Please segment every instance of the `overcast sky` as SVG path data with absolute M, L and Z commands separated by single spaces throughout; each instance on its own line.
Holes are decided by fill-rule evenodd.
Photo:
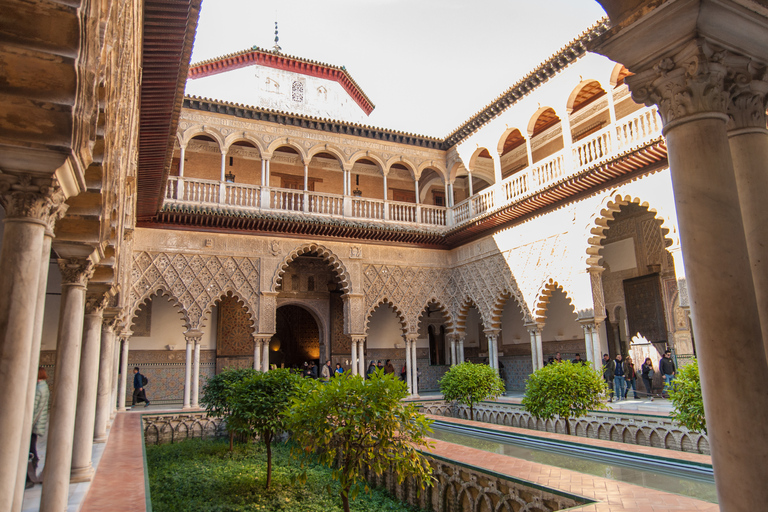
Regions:
M 204 0 L 192 58 L 192 63 L 257 46 L 271 50 L 274 43 L 274 22 L 278 21 L 282 53 L 344 67 L 376 106 L 365 124 L 438 137 L 445 136 L 605 14 L 595 0 L 299 0 L 266 2 L 261 0 Z

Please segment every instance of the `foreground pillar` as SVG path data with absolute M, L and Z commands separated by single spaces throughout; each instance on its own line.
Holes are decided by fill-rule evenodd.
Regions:
M 657 104 L 663 120 L 691 304 L 707 424 L 720 506 L 722 510 L 760 510 L 768 500 L 768 466 L 754 462 L 768 459 L 768 426 L 768 395 L 763 385 L 768 371 L 746 238 L 726 126 L 727 91 L 724 81 L 729 71 L 723 63 L 723 53 L 702 40 L 695 40 L 656 62 L 656 66 L 626 79 L 635 99 Z M 739 378 L 734 378 L 732 368 L 739 368 Z
M 128 365 L 129 345 L 130 339 L 128 335 L 121 335 L 121 348 L 120 375 L 118 393 L 118 411 L 122 412 L 126 411 L 126 401 Z
M 731 94 L 727 112 L 730 118 L 728 135 L 750 262 L 762 332 L 764 345 L 768 354 L 768 208 L 765 203 L 768 196 L 768 130 L 766 126 L 766 97 L 768 93 L 768 84 L 765 67 L 746 58 L 732 57 L 726 59 L 734 69 L 736 78 L 730 85 Z
M 458 339 L 458 357 L 459 363 L 461 363 L 465 361 L 464 350 L 464 345 L 465 335 L 462 333 L 460 333 Z
M 50 415 L 43 484 L 40 505 L 40 512 L 59 512 L 66 510 L 71 467 L 81 347 L 83 332 L 85 297 L 87 282 L 93 272 L 93 263 L 86 259 L 73 258 L 59 261 L 62 277 L 62 289 L 56 359 L 55 383 L 51 398 Z
M 192 389 L 191 404 L 191 408 L 199 408 L 199 384 L 200 362 L 200 345 L 201 337 L 195 338 L 193 358 Z
M 14 502 L 20 505 L 21 501 L 17 495 L 17 474 L 20 462 L 20 449 L 28 449 L 29 437 L 23 439 L 29 390 L 31 362 L 37 355 L 33 356 L 32 352 L 40 289 L 41 265 L 46 228 L 63 212 L 61 192 L 48 185 L 37 186 L 30 175 L 15 176 L 3 175 L 0 190 L 3 197 L 5 210 L 4 231 L 0 253 L 0 317 L 0 375 L 7 388 L 3 401 L 4 414 L 0 415 L 0 510 L 11 510 Z
M 253 370 L 261 370 L 261 356 L 262 344 L 260 338 L 254 338 L 254 353 L 253 358 L 254 356 Z
M 357 340 L 354 338 L 352 338 L 351 345 L 351 366 L 350 370 L 352 375 L 358 375 L 357 366 Z
M 182 409 L 187 409 L 191 408 L 192 369 L 193 365 L 193 353 L 196 336 L 185 334 L 186 346 L 185 373 L 185 379 L 183 401 Z
M 96 403 L 96 413 L 94 425 L 94 443 L 101 443 L 106 442 L 107 436 L 107 427 L 111 411 L 111 402 L 114 365 L 114 327 L 116 320 L 113 316 L 105 319 L 102 324 L 98 384 Z
M 262 369 L 264 372 L 269 371 L 269 348 L 271 337 L 263 339 L 262 348 Z
M 106 304 L 106 296 L 88 296 L 86 303 L 81 351 L 73 449 L 70 482 L 78 482 L 89 481 L 94 473 L 91 460 L 95 422 L 96 400 L 98 387 L 100 351 L 103 315 L 103 309 Z
M 456 334 L 449 334 L 450 349 L 451 359 L 451 366 L 455 366 L 457 364 L 457 351 Z
M 120 372 L 121 338 L 113 334 L 112 349 L 114 359 L 113 363 L 112 384 L 112 392 L 110 400 L 110 420 L 116 416 L 117 410 L 117 399 L 119 386 Z M 119 327 L 115 327 L 116 333 L 119 329 Z
M 359 337 L 358 340 L 359 347 L 358 348 L 358 374 L 365 378 L 365 354 L 364 350 L 365 344 L 365 337 Z

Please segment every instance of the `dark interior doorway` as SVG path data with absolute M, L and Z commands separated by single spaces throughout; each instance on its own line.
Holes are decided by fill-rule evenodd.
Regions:
M 270 342 L 269 359 L 270 365 L 274 364 L 278 367 L 301 367 L 304 362 L 314 361 L 318 365 L 320 354 L 320 339 L 319 328 L 311 313 L 302 307 L 293 305 L 278 307 L 276 314 L 276 333 Z

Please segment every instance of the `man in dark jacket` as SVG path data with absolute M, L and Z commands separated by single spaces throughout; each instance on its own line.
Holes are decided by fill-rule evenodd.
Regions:
M 145 407 L 148 407 L 150 405 L 150 401 L 146 398 L 146 394 L 144 388 L 144 376 L 140 372 L 138 367 L 134 367 L 134 379 L 133 384 L 134 388 L 132 402 L 132 406 L 135 406 L 137 402 L 145 401 Z
M 613 366 L 608 354 L 604 354 L 602 366 L 603 370 L 603 377 L 608 389 L 609 398 L 608 401 L 611 402 L 613 397 L 613 393 L 614 385 L 613 383 L 614 379 Z
M 627 384 L 626 379 L 626 373 L 621 354 L 617 354 L 615 360 L 611 361 L 614 379 L 614 389 L 616 401 L 620 401 L 624 399 Z
M 659 363 L 659 369 L 664 381 L 662 395 L 666 398 L 668 398 L 668 389 L 674 378 L 676 371 L 675 365 L 671 357 L 671 351 L 667 349 Z

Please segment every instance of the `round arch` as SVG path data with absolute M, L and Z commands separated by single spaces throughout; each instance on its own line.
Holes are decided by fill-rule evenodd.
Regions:
M 593 79 L 589 78 L 581 81 L 572 91 L 569 96 L 566 104 L 566 108 L 569 113 L 573 110 L 575 102 L 578 97 L 580 92 L 588 85 L 596 82 L 605 94 L 609 88 L 606 88 L 604 84 L 598 79 Z
M 281 147 L 288 147 L 296 151 L 303 162 L 307 162 L 308 163 L 310 159 L 304 149 L 296 142 L 292 141 L 288 138 L 278 138 L 269 145 L 265 152 L 270 155 L 273 155 L 276 150 Z
M 292 298 L 286 298 L 284 299 L 279 299 L 279 301 L 276 305 L 274 310 L 276 314 L 277 309 L 284 306 L 298 306 L 308 311 L 318 325 L 321 337 L 320 342 L 321 345 L 325 344 L 330 338 L 330 327 L 325 318 L 323 313 L 317 309 L 317 305 L 310 302 Z
M 516 132 L 520 133 L 520 136 L 525 140 L 526 138 L 522 131 L 519 128 L 513 127 L 506 129 L 501 136 L 497 145 L 497 151 L 499 155 L 505 154 L 505 149 L 506 143 L 510 136 Z
M 351 280 L 346 267 L 338 256 L 331 251 L 320 244 L 310 243 L 302 245 L 290 252 L 278 266 L 274 275 L 271 290 L 272 292 L 276 292 L 282 281 L 283 276 L 292 261 L 303 254 L 314 252 L 318 254 L 327 263 L 332 267 L 334 274 L 338 277 L 343 293 L 342 297 L 352 292 L 351 287 Z
M 384 161 L 377 155 L 365 150 L 362 150 L 355 153 L 349 157 L 349 164 L 354 165 L 358 160 L 365 159 L 369 160 L 373 162 L 378 166 L 380 171 L 383 176 L 384 170 L 386 165 Z
M 419 165 L 416 172 L 420 175 L 426 170 L 431 169 L 437 174 L 445 181 L 448 174 L 444 166 L 440 164 L 433 161 L 425 161 Z
M 326 153 L 330 154 L 334 156 L 338 159 L 341 166 L 343 168 L 347 165 L 351 165 L 351 163 L 347 160 L 342 151 L 338 148 L 330 144 L 319 144 L 311 147 L 307 152 L 307 163 L 315 156 L 321 153 Z
M 240 133 L 236 133 L 230 134 L 224 141 L 225 149 L 228 153 L 234 143 L 241 142 L 247 142 L 251 144 L 259 151 L 259 155 L 263 158 L 264 152 L 264 148 L 261 142 L 255 137 L 245 132 Z
M 621 207 L 632 203 L 642 207 L 646 207 L 648 211 L 655 214 L 655 218 L 661 222 L 660 226 L 665 242 L 665 248 L 679 243 L 678 232 L 673 221 L 659 209 L 654 208 L 647 202 L 636 196 L 616 194 L 608 196 L 604 199 L 598 214 L 593 216 L 589 226 L 589 232 L 587 236 L 587 257 L 586 262 L 587 268 L 597 270 L 602 268 L 599 262 L 601 257 L 602 241 L 606 236 L 605 232 L 608 228 L 608 222 L 614 219 L 615 214 L 620 211 Z
M 470 158 L 468 169 L 474 174 L 476 171 L 476 167 L 479 158 L 487 158 L 491 160 L 493 166 L 495 164 L 489 150 L 486 148 L 481 146 L 476 149 Z
M 541 116 L 546 112 L 551 110 L 558 119 L 558 120 L 562 118 L 557 114 L 557 111 L 552 107 L 548 106 L 542 106 L 534 112 L 530 119 L 526 129 L 529 138 L 535 135 L 535 129 L 538 121 Z
M 411 174 L 412 179 L 416 180 L 417 172 L 417 168 L 415 164 L 406 158 L 399 156 L 395 156 L 386 161 L 386 169 L 388 173 L 390 169 L 394 164 L 400 164 L 406 168 Z
M 225 147 L 225 138 L 217 129 L 202 125 L 198 125 L 189 128 L 183 132 L 181 138 L 183 147 L 186 147 L 193 138 L 200 135 L 205 135 L 214 139 L 219 145 L 220 150 L 223 151 Z
M 632 74 L 624 65 L 619 63 L 615 65 L 611 73 L 610 78 L 610 84 L 612 87 L 616 87 L 622 84 L 624 80 L 627 76 L 631 76 Z

